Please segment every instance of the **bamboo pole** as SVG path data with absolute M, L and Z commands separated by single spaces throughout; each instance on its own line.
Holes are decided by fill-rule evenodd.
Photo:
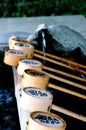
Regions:
M 84 68 L 86 69 L 86 66 L 73 61 L 70 61 L 67 59 L 62 58 L 58 56 L 55 56 L 55 55 L 44 52 L 43 52 L 39 50 L 35 49 L 35 53 L 36 52 L 43 55 L 45 54 L 47 56 L 51 58 L 52 57 L 54 59 L 58 59 L 56 60 L 62 61 L 66 63 L 70 63 L 79 67 Z
M 52 63 L 59 65 L 68 69 L 74 70 L 76 69 L 72 67 L 60 62 L 54 60 L 40 55 L 35 53 L 34 52 L 34 56 L 39 58 L 42 59 L 43 59 Z M 81 73 L 86 74 L 86 71 L 80 69 L 76 70 Z
M 59 81 L 66 83 L 73 86 L 81 89 L 86 90 L 86 86 L 82 85 L 79 84 L 68 80 L 57 76 L 53 75 L 49 73 L 47 73 L 50 77 L 51 78 L 52 78 Z
M 57 73 L 58 74 L 60 74 L 64 76 L 69 77 L 73 79 L 75 79 L 81 81 L 86 82 L 86 79 L 80 77 L 70 74 L 67 73 L 56 69 L 50 68 L 52 67 L 43 66 L 43 69 L 46 70 Z
M 67 68 L 70 69 L 74 70 L 72 67 L 62 63 L 54 60 L 40 55 L 35 53 L 34 56 L 39 58 L 50 62 L 56 64 Z
M 63 108 L 56 105 L 52 104 L 52 108 L 51 109 L 62 113 L 77 119 L 82 121 L 85 122 L 86 122 L 86 117 L 82 115 L 76 113 Z
M 86 100 L 86 95 L 81 94 L 77 92 L 64 88 L 63 88 L 60 86 L 59 86 L 49 83 L 48 87 L 49 86 L 51 88 L 64 92 L 68 94 L 70 94 L 77 97 L 81 98 Z

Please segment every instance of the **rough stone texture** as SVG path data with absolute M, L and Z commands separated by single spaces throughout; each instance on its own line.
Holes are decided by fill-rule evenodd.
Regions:
M 49 26 L 44 24 L 39 24 L 36 30 L 34 30 L 36 31 L 31 34 L 33 35 L 28 36 L 27 40 L 32 41 L 30 42 L 37 41 L 37 45 L 39 49 L 43 51 L 48 51 L 49 53 L 49 50 L 63 52 L 61 51 L 68 53 L 75 50 L 75 49 L 79 48 L 80 51 L 81 49 L 81 54 L 86 56 L 86 39 L 78 32 L 73 29 L 70 29 L 70 27 L 62 25 L 53 25 Z
M 50 27 L 49 31 L 52 35 L 55 40 L 56 41 L 58 42 L 54 44 L 56 45 L 54 45 L 56 50 L 70 52 L 74 50 L 79 47 L 81 50 L 82 54 L 86 56 L 86 40 L 81 34 L 76 31 L 73 31 L 75 30 L 68 28 L 70 27 L 64 26 L 59 26 L 55 25 L 57 26 L 51 26 L 51 29 Z

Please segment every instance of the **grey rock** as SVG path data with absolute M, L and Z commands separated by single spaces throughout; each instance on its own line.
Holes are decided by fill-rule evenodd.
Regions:
M 51 48 L 50 49 L 54 48 L 53 50 L 54 52 L 54 50 L 59 52 L 61 51 L 66 52 L 68 53 L 73 51 L 78 48 L 82 49 L 81 50 L 81 53 L 86 56 L 86 39 L 78 32 L 72 29 L 67 26 L 61 25 L 54 25 L 48 26 L 44 24 L 40 24 L 42 25 L 38 25 L 38 27 L 34 32 L 32 35 L 33 36 L 30 36 L 26 39 L 30 40 L 34 41 L 33 40 L 38 38 L 39 40 L 38 39 L 39 44 L 38 42 L 39 46 L 41 46 L 39 45 L 43 46 L 43 39 L 45 40 L 44 43 L 46 40 L 46 49 L 44 50 L 47 50 L 47 48 Z M 43 32 L 47 34 L 44 34 L 44 38 L 42 35 Z
M 82 53 L 86 56 L 86 39 L 79 33 L 74 30 L 69 28 L 68 26 L 64 26 L 60 25 L 61 26 L 54 25 L 52 26 L 50 26 L 49 29 L 50 35 L 51 33 L 53 37 L 57 42 L 58 43 L 54 45 L 56 50 L 60 50 L 70 52 L 74 50 L 79 47 L 80 48 Z

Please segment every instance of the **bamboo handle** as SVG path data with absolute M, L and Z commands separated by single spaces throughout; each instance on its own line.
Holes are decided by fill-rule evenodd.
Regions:
M 51 77 L 49 78 L 52 78 L 56 80 L 60 81 L 73 86 L 81 89 L 86 90 L 86 86 L 73 82 L 66 79 L 62 78 L 58 76 L 53 75 L 49 73 L 47 74 Z
M 75 79 L 81 81 L 86 82 L 86 79 L 80 77 L 70 74 L 67 73 L 56 69 L 50 68 L 52 67 L 43 66 L 44 71 L 45 70 L 48 70 L 52 72 L 56 72 L 54 73 L 60 74 L 64 76 L 69 77 L 73 79 Z
M 56 56 L 55 55 L 44 52 L 43 52 L 39 50 L 36 50 L 35 48 L 35 52 L 43 55 L 45 54 L 47 56 L 51 58 L 52 56 L 53 59 L 57 59 L 58 60 L 66 63 L 70 63 L 77 66 L 82 68 L 83 70 L 83 68 L 86 69 L 86 66 L 73 61 L 70 61 L 66 59 Z
M 66 89 L 67 88 L 61 88 L 63 87 L 59 86 L 49 83 L 49 87 L 60 91 L 64 92 L 68 94 L 70 94 L 77 97 L 81 98 L 86 100 L 86 95 L 84 95 L 74 91 Z
M 76 69 L 72 67 L 67 65 L 67 64 L 62 63 L 58 61 L 56 61 L 52 59 L 48 58 L 44 56 L 42 56 L 38 54 L 34 53 L 34 56 L 39 58 L 42 59 L 43 59 L 47 61 L 61 66 L 72 70 L 74 70 Z M 86 74 L 86 71 L 80 69 L 76 70 L 81 73 Z
M 73 112 L 63 108 L 56 105 L 52 104 L 52 109 L 54 110 L 62 113 L 72 117 L 82 121 L 85 122 L 86 122 L 86 117 L 84 116 Z

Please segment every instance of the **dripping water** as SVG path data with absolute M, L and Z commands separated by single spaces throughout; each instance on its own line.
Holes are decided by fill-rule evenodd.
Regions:
M 46 52 L 46 42 L 45 38 L 45 34 L 42 30 L 42 51 L 45 52 Z M 45 65 L 45 60 L 43 60 L 43 64 Z M 46 57 L 45 53 L 43 56 Z
M 42 39 L 43 37 L 42 44 L 42 51 L 45 52 L 46 50 L 46 44 L 45 35 L 43 31 L 42 33 Z

